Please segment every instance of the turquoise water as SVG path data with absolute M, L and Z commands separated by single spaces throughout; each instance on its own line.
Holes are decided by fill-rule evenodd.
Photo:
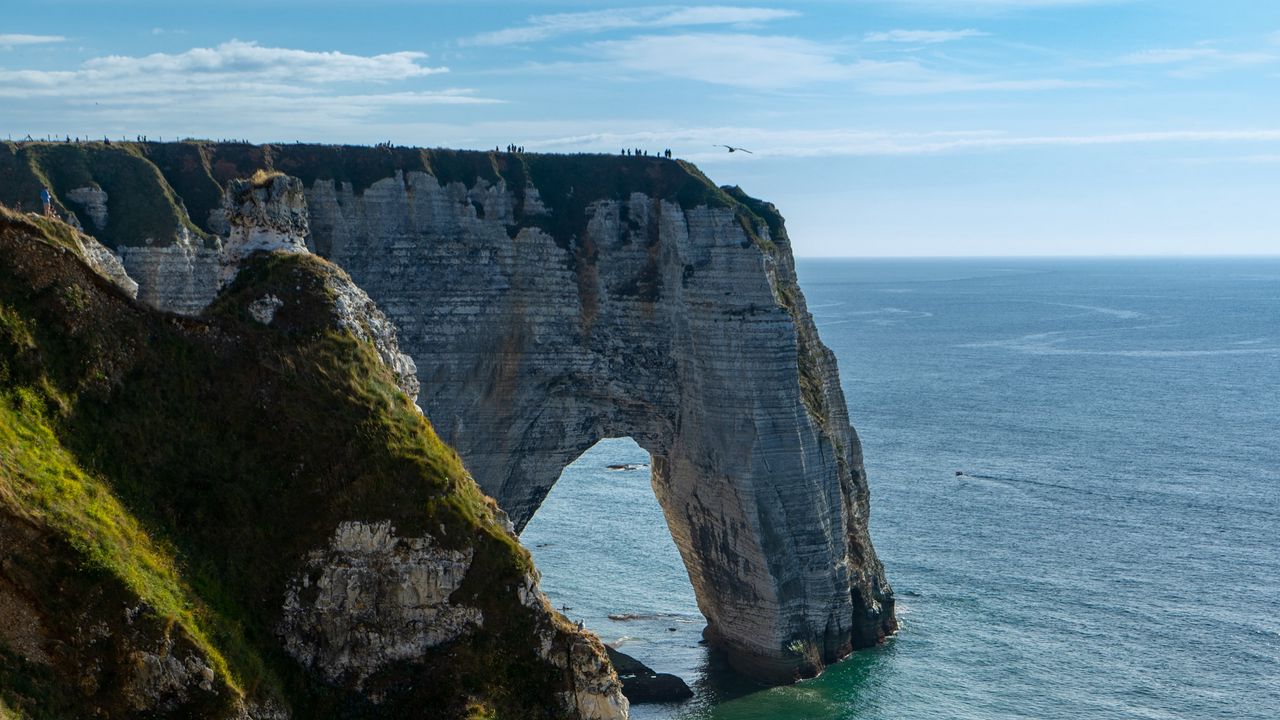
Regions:
M 853 422 L 863 438 L 873 497 L 872 533 L 898 596 L 902 631 L 889 643 L 832 667 L 820 678 L 784 688 L 760 689 L 732 678 L 698 640 L 703 621 L 648 484 L 647 469 L 608 471 L 605 465 L 648 460 L 629 439 L 602 442 L 569 468 L 524 534 L 555 604 L 653 667 L 686 677 L 699 696 L 685 705 L 636 708 L 635 718 L 779 719 L 912 718 L 1280 718 L 1280 260 L 1054 260 L 801 260 L 800 279 L 824 341 L 836 352 Z

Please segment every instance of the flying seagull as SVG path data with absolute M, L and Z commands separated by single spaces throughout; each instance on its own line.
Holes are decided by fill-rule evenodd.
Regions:
M 720 144 L 715 147 L 722 147 L 727 148 L 728 152 L 731 153 L 738 151 L 744 152 L 750 154 L 754 154 L 753 152 L 744 148 L 727 145 Z

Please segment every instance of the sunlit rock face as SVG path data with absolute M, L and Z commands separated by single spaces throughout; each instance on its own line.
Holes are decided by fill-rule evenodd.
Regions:
M 758 205 L 762 217 L 735 203 L 682 207 L 679 201 L 638 192 L 590 201 L 573 220 L 570 238 L 554 232 L 565 224 L 530 185 L 443 183 L 426 172 L 401 172 L 361 191 L 320 180 L 308 189 L 312 246 L 345 268 L 399 327 L 402 346 L 417 362 L 423 408 L 444 438 L 456 448 L 482 486 L 523 528 L 567 464 L 603 437 L 630 436 L 653 455 L 653 484 L 709 625 L 708 636 L 727 649 L 738 668 L 768 681 L 787 681 L 883 638 L 895 628 L 892 594 L 867 533 L 867 488 L 858 439 L 850 426 L 833 356 L 820 342 L 796 285 L 789 244 L 773 206 Z
M 893 596 L 867 532 L 869 500 L 858 437 L 850 426 L 834 358 L 820 341 L 796 281 L 789 241 L 777 210 L 732 188 L 717 189 L 690 165 L 659 158 L 525 155 L 381 148 L 205 145 L 194 176 L 175 161 L 157 161 L 170 185 L 189 194 L 193 216 L 206 216 L 202 245 L 177 232 L 172 241 L 143 248 L 118 248 L 144 299 L 180 312 L 200 308 L 199 294 L 216 285 L 233 247 L 237 218 L 259 228 L 292 227 L 295 240 L 304 219 L 306 246 L 342 267 L 390 323 L 422 386 L 417 400 L 444 439 L 456 448 L 475 478 L 521 528 L 534 513 L 565 466 L 602 437 L 631 436 L 652 454 L 653 484 L 708 624 L 708 634 L 745 673 L 781 683 L 813 672 L 857 648 L 873 645 L 894 630 Z M 233 182 L 265 167 L 292 176 L 266 188 L 270 213 L 240 202 Z M 182 149 L 149 150 L 159 158 Z

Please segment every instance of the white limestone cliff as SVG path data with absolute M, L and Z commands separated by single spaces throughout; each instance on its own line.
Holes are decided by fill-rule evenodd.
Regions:
M 708 623 L 707 634 L 742 671 L 769 682 L 786 682 L 881 640 L 895 629 L 893 596 L 868 535 L 869 499 L 858 437 L 850 425 L 834 357 L 820 342 L 797 284 L 785 227 L 775 209 L 738 193 L 718 191 L 686 166 L 658 158 L 541 159 L 538 172 L 515 157 L 490 154 L 486 161 L 506 175 L 447 179 L 419 169 L 392 170 L 361 185 L 320 175 L 304 186 L 291 179 L 273 179 L 266 195 L 305 196 L 305 212 L 295 198 L 269 213 L 228 194 L 209 229 L 227 228 L 221 258 L 261 244 L 297 248 L 296 238 L 346 271 L 383 321 L 363 324 L 376 336 L 388 327 L 416 370 L 419 401 L 440 435 L 456 448 L 474 477 L 521 529 L 567 465 L 600 438 L 630 436 L 651 453 L 653 486 Z M 150 248 L 156 266 L 139 275 L 143 299 L 190 313 L 196 285 L 208 292 L 207 269 L 199 262 L 173 269 L 173 246 Z M 305 166 L 314 150 L 277 148 L 277 162 Z M 237 218 L 249 218 L 264 231 L 236 234 Z
M 757 217 L 746 223 L 740 206 L 690 206 L 638 192 L 589 204 L 576 237 L 554 236 L 534 217 L 515 215 L 524 188 L 442 183 L 425 172 L 408 172 L 374 182 L 361 193 L 322 179 L 308 189 L 313 247 L 345 268 L 399 327 L 402 346 L 416 359 L 427 416 L 519 528 L 529 520 L 565 466 L 602 437 L 630 436 L 652 454 L 653 484 L 714 639 L 741 670 L 768 681 L 787 681 L 880 640 L 895 629 L 892 594 L 867 534 L 868 499 L 858 438 L 849 425 L 833 356 L 819 341 L 796 284 L 787 238 Z

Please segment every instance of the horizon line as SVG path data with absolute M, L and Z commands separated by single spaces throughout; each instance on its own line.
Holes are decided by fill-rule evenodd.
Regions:
M 1184 259 L 1273 259 L 1280 260 L 1280 252 L 1274 253 L 1243 253 L 1221 254 L 1196 253 L 1178 254 L 1046 254 L 1008 255 L 986 254 L 962 255 L 812 255 L 792 254 L 795 259 L 830 260 L 1017 260 L 1118 260 L 1127 259 L 1142 260 L 1165 259 L 1171 260 Z

